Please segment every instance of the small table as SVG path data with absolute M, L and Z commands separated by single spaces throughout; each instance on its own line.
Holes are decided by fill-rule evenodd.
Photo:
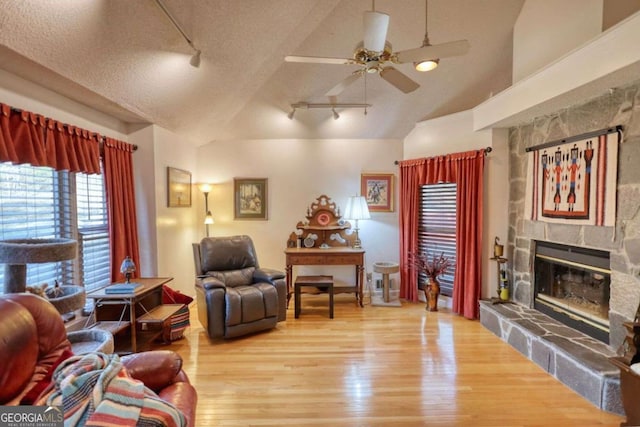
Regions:
M 184 306 L 180 304 L 162 304 L 162 286 L 174 279 L 170 277 L 164 278 L 140 278 L 132 279 L 132 283 L 137 283 L 141 285 L 132 292 L 128 293 L 108 293 L 106 287 L 87 293 L 86 297 L 94 300 L 94 310 L 96 323 L 90 326 L 110 331 L 114 336 L 118 333 L 128 330 L 130 334 L 130 347 L 126 348 L 116 341 L 116 353 L 138 352 L 138 344 L 148 342 L 162 334 L 162 327 L 171 316 Z
M 304 286 L 312 286 L 318 288 L 323 288 L 327 290 L 329 294 L 329 315 L 332 320 L 334 316 L 334 299 L 333 276 L 297 276 L 294 287 L 295 299 L 295 318 L 298 318 L 301 310 L 301 288 Z

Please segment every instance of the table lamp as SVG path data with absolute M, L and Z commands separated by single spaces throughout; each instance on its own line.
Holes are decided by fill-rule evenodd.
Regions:
M 125 283 L 130 285 L 130 279 L 133 273 L 136 271 L 136 267 L 134 262 L 133 261 L 130 257 L 131 256 L 126 256 L 126 257 L 123 261 L 120 268 L 121 273 L 125 275 L 126 279 Z
M 360 239 L 359 238 L 358 220 L 370 219 L 370 215 L 367 202 L 365 196 L 351 196 L 348 201 L 347 204 L 344 217 L 348 220 L 355 220 L 355 225 L 354 229 L 355 233 L 355 239 L 353 248 L 359 249 L 362 248 Z

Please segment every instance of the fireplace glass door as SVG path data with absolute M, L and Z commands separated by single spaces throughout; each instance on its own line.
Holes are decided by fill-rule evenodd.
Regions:
M 610 282 L 609 256 L 606 252 L 541 242 L 537 242 L 534 268 L 536 295 L 534 307 L 572 327 L 608 343 L 609 327 L 608 314 L 609 310 Z

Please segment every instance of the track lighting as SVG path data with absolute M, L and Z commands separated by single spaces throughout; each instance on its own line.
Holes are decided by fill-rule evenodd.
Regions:
M 201 58 L 200 59 L 201 54 L 201 50 L 197 49 L 195 54 L 191 57 L 190 61 L 190 65 L 196 68 L 197 68 L 200 66 Z
M 311 103 L 301 102 L 299 103 L 291 104 L 292 109 L 287 115 L 288 118 L 292 120 L 297 109 L 331 109 L 334 120 L 336 120 L 341 116 L 336 110 L 336 108 L 345 109 L 363 108 L 365 111 L 365 116 L 367 113 L 367 108 L 372 106 L 366 103 L 359 104 L 337 103 Z
M 174 26 L 183 37 L 191 48 L 195 51 L 194 55 L 190 58 L 190 65 L 196 68 L 200 67 L 201 57 L 201 50 L 196 48 L 191 39 L 185 32 L 182 27 L 179 23 L 171 14 L 167 8 L 161 0 L 155 0 L 157 4 L 160 8 L 166 15 Z

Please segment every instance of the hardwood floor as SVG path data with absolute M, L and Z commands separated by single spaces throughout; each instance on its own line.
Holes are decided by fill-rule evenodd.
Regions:
M 466 320 L 444 308 L 437 312 L 426 312 L 424 304 L 403 303 L 402 308 L 370 306 L 356 307 L 352 294 L 336 295 L 334 320 L 328 318 L 327 295 L 304 295 L 301 317 L 294 320 L 292 300 L 287 319 L 274 330 L 230 341 L 210 341 L 196 317 L 195 307 L 191 307 L 191 325 L 184 337 L 167 347 L 180 353 L 184 359 L 184 368 L 198 391 L 197 426 L 542 426 L 619 426 L 624 418 L 601 411 L 538 367 L 475 321 Z

